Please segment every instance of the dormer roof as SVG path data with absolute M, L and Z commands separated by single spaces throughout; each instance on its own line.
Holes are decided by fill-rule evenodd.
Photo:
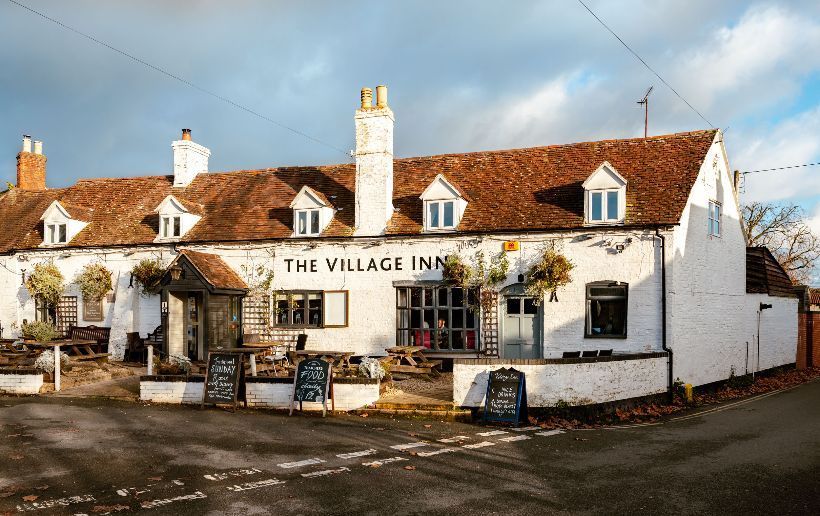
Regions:
M 627 181 L 608 161 L 604 161 L 582 184 L 582 188 L 589 190 L 596 189 L 605 189 L 620 188 L 627 185 Z
M 196 215 L 201 215 L 203 211 L 203 207 L 202 205 L 178 198 L 173 195 L 167 195 L 157 207 L 154 211 L 156 213 L 188 213 Z
M 447 179 L 444 175 L 439 173 L 422 193 L 419 197 L 420 199 L 425 201 L 430 200 L 440 200 L 464 198 L 464 196 L 460 189 Z
M 310 208 L 316 208 L 325 207 L 332 208 L 332 205 L 325 195 L 305 185 L 299 191 L 288 206 L 293 209 Z
M 66 205 L 56 200 L 54 200 L 48 207 L 40 218 L 41 221 L 50 220 L 68 219 L 82 221 L 88 221 L 90 220 L 94 210 L 89 208 L 84 208 L 70 205 Z

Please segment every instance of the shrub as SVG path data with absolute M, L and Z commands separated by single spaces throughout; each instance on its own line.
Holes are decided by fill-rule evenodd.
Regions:
M 32 339 L 39 343 L 46 344 L 58 337 L 58 332 L 55 326 L 49 322 L 41 321 L 34 321 L 36 322 L 24 323 L 22 326 L 22 331 L 24 338 Z
M 528 295 L 535 297 L 536 303 L 539 304 L 544 298 L 546 294 L 556 291 L 559 287 L 563 286 L 571 282 L 570 271 L 575 267 L 566 257 L 554 249 L 548 249 L 536 263 L 531 266 L 527 274 L 525 287 Z
M 53 350 L 46 350 L 39 355 L 35 361 L 34 366 L 36 369 L 50 374 L 54 372 L 54 367 L 55 359 Z M 64 352 L 60 352 L 61 369 L 67 368 L 69 361 L 68 355 Z
M 464 263 L 460 257 L 456 254 L 447 256 L 442 271 L 444 281 L 450 284 L 466 287 L 469 283 L 473 275 L 472 267 Z
M 159 284 L 166 271 L 159 260 L 143 259 L 133 267 L 131 272 L 134 278 L 139 284 L 141 288 L 141 294 L 147 297 L 151 295 L 156 295 L 159 291 Z
M 385 368 L 384 368 L 377 358 L 366 357 L 361 360 L 358 369 L 359 376 L 370 378 L 376 378 L 380 380 L 384 378 L 386 374 Z
M 102 263 L 92 263 L 83 267 L 82 271 L 78 276 L 75 282 L 80 288 L 84 300 L 99 301 L 113 288 L 112 281 L 112 273 Z
M 32 297 L 39 298 L 49 307 L 55 307 L 61 299 L 65 291 L 64 278 L 62 274 L 54 264 L 50 263 L 40 263 L 35 265 L 33 271 L 25 281 L 25 286 Z

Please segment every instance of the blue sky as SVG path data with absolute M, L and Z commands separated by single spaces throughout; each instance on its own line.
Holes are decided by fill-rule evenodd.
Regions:
M 410 2 L 134 1 L 130 2 L 19 0 L 63 22 L 343 150 L 353 148 L 353 114 L 361 87 L 387 83 L 396 120 L 396 155 L 405 156 L 537 145 L 642 135 L 643 115 L 635 101 L 653 84 L 650 108 L 650 134 L 702 129 L 708 125 L 682 103 L 573 0 L 546 2 Z M 65 186 L 82 177 L 144 175 L 170 172 L 171 144 L 182 127 L 191 127 L 195 140 L 212 149 L 211 169 L 226 170 L 283 165 L 334 163 L 349 159 L 343 153 L 300 137 L 196 91 L 46 21 L 4 0 L 0 0 L 0 179 L 13 182 L 21 133 L 44 141 L 50 187 Z M 647 1 L 589 2 L 591 7 L 711 122 L 724 129 L 732 166 L 743 171 L 820 160 L 820 6 L 819 2 Z M 747 176 L 743 200 L 795 201 L 804 206 L 820 232 L 820 167 Z

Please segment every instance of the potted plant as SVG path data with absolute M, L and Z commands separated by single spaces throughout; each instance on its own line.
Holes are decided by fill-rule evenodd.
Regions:
M 58 332 L 55 326 L 49 322 L 41 321 L 36 321 L 34 322 L 27 322 L 22 324 L 22 333 L 24 339 L 29 339 L 42 344 L 46 344 L 57 338 Z
M 166 270 L 158 259 L 154 260 L 150 259 L 143 259 L 132 268 L 131 274 L 140 286 L 141 294 L 146 297 L 159 293 L 159 284 Z
M 40 263 L 35 265 L 33 271 L 24 282 L 25 286 L 32 297 L 40 299 L 47 307 L 52 308 L 58 304 L 65 292 L 64 277 L 57 267 L 52 263 Z
M 534 297 L 536 304 L 540 304 L 546 294 L 556 291 L 559 287 L 563 286 L 571 282 L 570 271 L 575 267 L 565 256 L 552 247 L 544 252 L 540 259 L 531 266 L 526 275 L 525 287 L 527 294 Z
M 112 290 L 112 272 L 100 263 L 92 263 L 84 266 L 81 273 L 77 277 L 75 282 L 79 287 L 84 300 L 95 301 L 101 300 L 106 294 Z

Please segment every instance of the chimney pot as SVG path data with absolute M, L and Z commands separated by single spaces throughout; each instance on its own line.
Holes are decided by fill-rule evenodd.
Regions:
M 372 89 L 366 87 L 361 89 L 361 109 L 365 110 L 372 109 Z
M 182 140 L 188 141 L 192 141 L 191 134 L 191 129 L 184 128 L 183 130 L 182 128 Z
M 17 188 L 21 190 L 40 191 L 46 190 L 46 166 L 47 158 L 42 153 L 42 141 L 33 141 L 33 153 L 32 150 L 32 141 L 30 135 L 23 135 L 23 143 L 21 152 L 17 156 Z
M 26 152 L 29 153 L 32 151 L 32 147 L 31 136 L 29 135 L 25 135 L 24 133 L 22 143 L 22 152 Z
M 387 107 L 387 87 L 384 85 L 379 85 L 376 89 L 376 100 L 377 108 L 383 108 Z
M 41 155 L 43 154 L 43 145 L 42 141 L 35 141 L 33 142 L 34 154 Z

